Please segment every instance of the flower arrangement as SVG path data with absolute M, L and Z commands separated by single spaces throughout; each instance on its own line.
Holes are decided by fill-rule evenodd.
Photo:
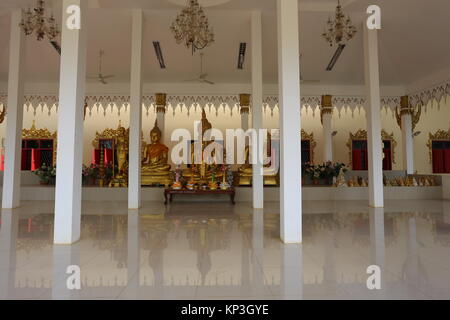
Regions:
M 41 185 L 42 184 L 50 184 L 55 182 L 56 172 L 56 167 L 51 166 L 47 166 L 44 162 L 39 169 L 36 170 L 32 172 L 39 177 Z
M 338 176 L 341 169 L 347 172 L 346 165 L 342 163 L 337 163 L 327 162 L 319 165 L 314 165 L 310 163 L 303 164 L 303 173 L 307 175 L 315 183 L 322 179 L 328 181 L 329 184 L 332 179 Z

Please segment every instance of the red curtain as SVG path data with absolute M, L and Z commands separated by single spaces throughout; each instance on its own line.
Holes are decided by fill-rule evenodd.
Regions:
M 22 150 L 21 163 L 21 170 L 28 170 L 27 166 L 28 154 L 29 150 Z
M 0 171 L 4 171 L 4 155 L 1 155 L 0 166 Z
M 444 150 L 440 149 L 433 149 L 433 173 L 444 173 Z
M 94 149 L 92 155 L 92 164 L 96 164 L 96 165 L 100 164 L 100 150 L 98 149 Z
M 445 169 L 445 173 L 450 173 L 450 149 L 446 149 L 445 152 L 444 157 Z
M 361 151 L 362 150 L 353 150 L 352 153 L 353 153 L 352 158 L 353 170 L 362 170 Z
M 111 163 L 112 165 L 113 159 L 113 150 L 111 149 L 105 149 L 104 152 L 104 163 L 107 164 Z
M 392 170 L 392 166 L 391 151 L 390 149 L 383 149 L 384 156 L 383 163 L 383 170 Z
M 34 171 L 40 168 L 41 164 L 41 150 L 37 149 L 32 149 L 31 152 L 31 171 Z

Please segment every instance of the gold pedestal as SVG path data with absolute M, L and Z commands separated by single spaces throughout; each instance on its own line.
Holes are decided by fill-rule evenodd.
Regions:
M 118 174 L 110 181 L 109 186 L 110 187 L 128 187 L 128 178 L 126 175 Z
M 279 179 L 278 175 L 266 175 L 268 176 L 264 176 L 264 185 L 269 186 L 277 186 L 279 183 Z M 252 175 L 241 175 L 243 174 L 239 175 L 239 185 L 242 186 L 251 186 L 252 184 Z
M 163 185 L 167 188 L 172 184 L 172 180 L 168 171 L 167 174 L 163 173 L 160 174 L 156 173 L 147 173 L 143 172 L 142 174 L 141 172 L 141 185 L 144 186 Z

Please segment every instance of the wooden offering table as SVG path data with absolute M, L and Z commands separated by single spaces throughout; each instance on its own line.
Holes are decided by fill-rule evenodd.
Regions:
M 221 195 L 221 194 L 230 196 L 230 200 L 233 205 L 235 204 L 235 189 L 233 188 L 225 190 L 219 190 L 221 189 L 215 190 L 195 190 L 183 189 L 177 190 L 169 188 L 165 189 L 164 193 L 165 201 L 165 205 L 172 201 L 174 195 L 200 195 L 198 196 L 207 195 Z

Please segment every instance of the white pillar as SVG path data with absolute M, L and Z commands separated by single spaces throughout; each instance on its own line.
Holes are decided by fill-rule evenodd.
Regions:
M 301 137 L 301 130 L 299 56 L 299 37 L 298 4 L 297 0 L 277 0 L 278 20 L 278 49 L 280 128 L 281 141 L 280 207 L 280 237 L 286 243 L 302 243 L 302 203 L 301 180 L 301 139 L 292 137 Z
M 401 118 L 402 140 L 403 162 L 404 168 L 407 172 L 407 174 L 414 174 L 414 166 L 413 131 L 412 116 L 413 112 L 410 107 L 408 95 L 401 98 L 401 107 L 400 114 Z
M 166 106 L 167 104 L 166 99 L 167 95 L 164 93 L 157 93 L 155 94 L 156 106 L 156 118 L 158 125 L 158 126 L 161 131 L 162 135 L 161 139 L 162 143 L 165 143 L 165 118 Z
M 71 5 L 77 5 L 81 10 L 81 28 L 77 30 L 69 30 L 63 23 L 61 39 L 60 80 L 58 118 L 57 177 L 56 175 L 55 209 L 54 240 L 55 244 L 70 244 L 76 242 L 80 236 L 81 202 L 82 189 L 81 183 L 83 148 L 83 126 L 85 91 L 87 24 L 87 14 L 88 4 L 86 0 L 63 0 L 63 22 L 70 16 L 65 9 Z
M 332 117 L 333 113 L 332 102 L 332 96 L 328 95 L 322 96 L 321 117 L 322 122 L 323 126 L 323 135 L 324 139 L 323 148 L 323 158 L 324 162 L 328 161 L 333 162 L 333 146 L 332 139 L 333 141 L 332 132 Z
M 365 67 L 365 78 L 367 101 L 367 107 L 366 111 L 367 117 L 368 149 L 368 168 L 369 190 L 369 205 L 373 207 L 384 207 L 383 188 L 382 153 L 380 105 L 381 98 L 380 95 L 379 70 L 377 30 L 369 30 L 364 22 L 363 28 Z
M 133 9 L 132 20 L 132 48 L 131 77 L 130 100 L 130 123 L 129 146 L 129 175 L 128 198 L 128 203 L 129 209 L 138 209 L 141 204 L 141 142 L 142 120 L 142 51 L 143 29 L 143 14 L 141 9 Z
M 252 127 L 257 131 L 262 128 L 262 98 L 263 90 L 262 85 L 263 81 L 262 74 L 262 20 L 260 11 L 253 11 L 251 15 L 251 30 L 252 52 Z M 252 183 L 253 199 L 253 207 L 259 209 L 264 207 L 264 181 L 262 161 L 258 157 L 258 161 L 254 162 L 253 167 L 253 179 Z M 259 155 L 258 143 L 252 142 L 252 154 L 253 156 Z
M 23 13 L 19 9 L 13 11 L 11 17 L 10 46 L 9 59 L 8 89 L 7 106 L 6 133 L 5 166 L 3 181 L 2 208 L 14 208 L 20 206 L 20 186 L 21 164 L 21 145 L 23 118 L 24 78 L 23 76 L 25 67 L 24 58 L 25 48 L 24 35 L 19 25 Z

